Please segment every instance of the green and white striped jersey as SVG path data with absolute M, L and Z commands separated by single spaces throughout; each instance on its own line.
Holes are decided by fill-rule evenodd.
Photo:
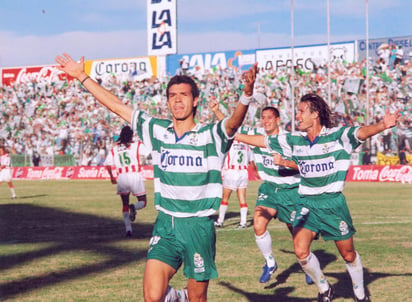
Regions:
M 147 148 L 151 150 L 154 174 L 155 208 L 169 215 L 177 217 L 209 216 L 215 213 L 220 204 L 223 189 L 222 185 L 221 170 L 224 162 L 225 156 L 229 149 L 233 138 L 228 137 L 225 128 L 225 119 L 216 124 L 204 125 L 198 124 L 190 131 L 184 134 L 181 138 L 177 138 L 174 130 L 172 121 L 154 118 L 143 112 L 136 110 L 132 116 L 132 127 Z
M 265 145 L 272 150 L 281 153 L 283 149 L 289 147 L 292 151 L 292 159 L 298 164 L 301 177 L 299 188 L 299 193 L 303 195 L 316 195 L 324 193 L 334 193 L 343 191 L 346 175 L 349 168 L 351 153 L 363 142 L 357 138 L 357 132 L 360 127 L 343 127 L 327 128 L 323 127 L 320 134 L 313 143 L 309 141 L 305 132 L 289 133 L 285 135 L 277 136 L 269 136 L 265 138 Z
M 276 184 L 280 188 L 296 188 L 300 181 L 300 177 L 298 171 L 278 166 L 274 163 L 273 158 L 273 151 L 267 148 L 251 147 L 254 154 L 255 161 L 258 171 L 260 178 L 264 181 Z M 255 135 L 266 135 L 265 129 L 261 128 L 254 128 L 242 127 L 240 131 L 242 134 Z M 291 148 L 286 144 L 282 144 L 281 148 L 281 152 L 276 151 L 291 160 Z M 280 131 L 280 134 L 284 134 L 286 132 Z

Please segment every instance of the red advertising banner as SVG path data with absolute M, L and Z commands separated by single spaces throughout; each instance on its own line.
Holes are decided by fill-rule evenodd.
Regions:
M 105 166 L 72 166 L 70 167 L 17 167 L 13 168 L 12 177 L 13 179 L 32 180 L 44 180 L 46 179 L 51 180 L 76 179 L 74 180 L 85 179 L 110 179 L 110 177 Z M 143 166 L 141 173 L 145 179 L 153 179 L 153 170 L 152 166 Z M 115 169 L 113 172 L 114 176 L 117 176 Z
M 4 68 L 1 71 L 2 81 L 3 85 L 9 85 L 15 83 L 28 83 L 33 81 L 38 82 L 45 80 L 49 83 L 60 81 L 67 79 L 73 79 L 64 73 L 60 71 L 54 66 L 34 66 L 30 67 Z
M 364 166 L 350 166 L 346 177 L 346 181 L 351 181 L 382 182 L 393 182 L 412 183 L 412 166 L 404 165 L 388 166 L 366 165 Z
M 110 179 L 109 175 L 105 166 L 72 166 L 70 167 L 16 167 L 12 168 L 12 175 L 13 179 L 32 180 L 43 180 L 48 179 L 52 180 L 73 179 Z M 393 182 L 412 183 L 412 166 L 404 165 L 388 166 L 366 165 L 364 166 L 351 166 L 348 171 L 346 178 L 347 181 L 364 182 Z M 142 170 L 141 172 L 144 178 L 148 180 L 153 180 L 153 166 L 142 166 Z M 253 181 L 257 179 L 252 169 L 249 169 L 249 180 Z M 114 169 L 113 173 L 116 177 L 116 172 Z

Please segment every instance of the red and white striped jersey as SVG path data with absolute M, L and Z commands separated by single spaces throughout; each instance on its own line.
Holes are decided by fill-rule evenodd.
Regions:
M 236 140 L 235 139 L 226 157 L 224 167 L 226 169 L 231 169 L 238 170 L 247 169 L 249 164 L 249 162 L 254 161 L 253 153 L 249 145 L 240 142 Z
M 140 172 L 141 168 L 140 158 L 140 154 L 145 152 L 142 150 L 143 146 L 141 142 L 133 142 L 128 146 L 122 145 L 124 144 L 114 146 L 110 151 L 106 159 L 104 164 L 107 166 L 114 166 L 116 169 L 118 174 L 127 173 L 133 173 Z

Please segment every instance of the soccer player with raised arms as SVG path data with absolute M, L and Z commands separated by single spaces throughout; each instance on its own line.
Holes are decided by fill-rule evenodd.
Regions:
M 243 93 L 232 115 L 217 123 L 208 125 L 196 124 L 195 117 L 199 96 L 199 90 L 194 80 L 187 76 L 175 76 L 170 79 L 166 90 L 167 104 L 172 116 L 172 120 L 156 119 L 141 111 L 133 109 L 125 104 L 118 98 L 89 77 L 84 70 L 84 57 L 77 63 L 67 54 L 55 57 L 60 69 L 81 82 L 84 86 L 100 103 L 132 125 L 138 136 L 145 146 L 151 150 L 153 161 L 155 193 L 155 206 L 158 212 L 148 253 L 143 282 L 145 302 L 164 301 L 169 281 L 184 262 L 184 273 L 188 278 L 187 289 L 190 302 L 207 301 L 207 291 L 210 279 L 218 277 L 215 262 L 215 248 L 216 238 L 214 222 L 211 217 L 219 207 L 222 191 L 221 169 L 226 155 L 236 132 L 244 120 L 249 104 L 253 97 L 253 91 L 257 70 L 257 64 L 244 74 L 244 84 Z
M 311 242 L 320 234 L 324 240 L 333 240 L 346 265 L 347 270 L 352 280 L 355 301 L 370 301 L 364 287 L 363 268 L 359 253 L 355 249 L 353 239 L 355 231 L 343 192 L 346 175 L 349 168 L 351 153 L 368 138 L 380 132 L 395 126 L 400 116 L 399 111 L 392 113 L 387 110 L 382 120 L 375 124 L 359 127 L 333 127 L 330 108 L 324 100 L 316 94 L 311 93 L 303 96 L 298 104 L 296 118 L 298 125 L 298 132 L 275 136 L 248 136 L 247 143 L 261 147 L 266 147 L 274 152 L 282 153 L 282 149 L 291 149 L 291 160 L 298 165 L 301 178 L 299 189 L 300 198 L 297 205 L 296 214 L 293 223 L 293 238 L 295 254 L 302 268 L 311 278 L 318 287 L 318 302 L 329 302 L 334 298 L 335 294 L 334 288 L 327 280 L 321 269 L 318 259 L 310 250 Z M 289 160 L 283 160 L 283 165 L 290 165 Z

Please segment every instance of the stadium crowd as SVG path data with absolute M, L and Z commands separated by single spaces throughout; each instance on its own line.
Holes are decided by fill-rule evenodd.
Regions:
M 0 138 L 12 154 L 44 155 L 73 154 L 76 165 L 102 165 L 108 151 L 124 124 L 116 115 L 105 110 L 82 86 L 78 81 L 65 81 L 49 83 L 45 80 L 41 82 L 33 81 L 2 86 L 0 90 Z M 375 122 L 382 118 L 386 109 L 394 110 L 401 109 L 402 121 L 398 126 L 374 137 L 370 142 L 371 154 L 391 152 L 397 154 L 402 150 L 411 154 L 412 144 L 412 65 L 410 60 L 394 61 L 388 57 L 382 56 L 370 66 L 369 86 L 364 82 L 366 71 L 366 60 L 352 63 L 337 60 L 331 65 L 330 104 L 334 114 L 336 123 L 347 125 L 365 125 L 369 116 L 369 123 Z M 259 126 L 260 110 L 266 106 L 276 106 L 281 113 L 281 126 L 290 130 L 293 107 L 291 81 L 294 83 L 294 99 L 296 103 L 305 93 L 314 92 L 329 100 L 329 90 L 327 65 L 320 64 L 311 71 L 306 71 L 296 68 L 292 78 L 290 70 L 260 70 L 255 85 L 255 102 L 251 104 L 244 125 Z M 201 123 L 217 119 L 207 104 L 212 97 L 219 101 L 221 110 L 225 113 L 229 113 L 236 103 L 237 98 L 242 88 L 241 72 L 236 72 L 232 69 L 218 69 L 202 72 L 195 68 L 186 72 L 197 79 L 201 93 L 196 117 Z M 127 103 L 144 110 L 157 117 L 167 117 L 165 88 L 170 76 L 137 81 L 131 78 L 127 81 L 120 80 L 112 74 L 109 78 L 95 79 Z M 369 102 L 366 96 L 369 88 Z

